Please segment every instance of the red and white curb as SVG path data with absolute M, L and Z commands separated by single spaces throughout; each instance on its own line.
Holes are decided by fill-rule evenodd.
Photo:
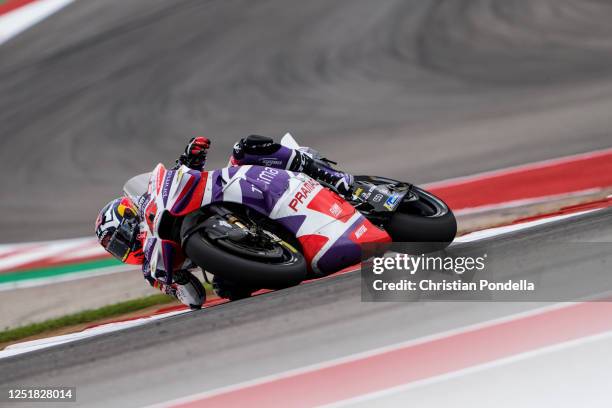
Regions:
M 17 244 L 6 244 L 0 245 L 0 272 L 17 271 L 36 268 L 53 266 L 105 258 L 109 257 L 108 253 L 100 246 L 95 238 L 81 238 L 40 242 Z
M 343 405 L 375 398 L 384 393 L 391 393 L 444 380 L 450 377 L 476 371 L 545 353 L 612 336 L 612 302 L 587 302 L 558 304 L 432 335 L 265 377 L 163 403 L 154 407 L 190 408 L 203 407 L 254 406 L 277 407 L 287 406 L 289 400 L 292 407 L 307 407 L 327 405 Z
M 513 207 L 519 205 L 548 201 L 562 197 L 571 197 L 599 191 L 612 187 L 612 148 L 600 150 L 532 163 L 429 184 L 425 187 L 441 197 L 458 214 L 470 212 Z
M 2 44 L 53 14 L 76 0 L 8 0 L 6 3 L 0 4 L 0 44 Z

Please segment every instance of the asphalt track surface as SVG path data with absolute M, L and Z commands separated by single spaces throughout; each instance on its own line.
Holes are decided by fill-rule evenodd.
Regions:
M 612 3 L 597 0 L 465 1 L 347 0 L 343 1 L 149 0 L 80 0 L 0 47 L 0 243 L 90 235 L 97 210 L 117 194 L 124 180 L 137 173 L 148 171 L 159 161 L 172 164 L 188 138 L 200 132 L 214 139 L 209 168 L 224 166 L 233 141 L 252 132 L 277 136 L 290 129 L 303 144 L 315 146 L 351 172 L 385 174 L 420 183 L 611 146 L 612 106 Z
M 79 404 L 89 406 L 141 406 L 191 394 L 399 342 L 534 308 L 542 304 L 533 302 L 422 302 L 368 303 L 360 301 L 360 274 L 352 273 L 160 321 L 156 323 L 6 359 L 0 360 L 0 387 L 10 385 L 57 384 L 77 386 Z M 588 270 L 594 262 L 610 262 L 612 254 L 608 247 L 596 257 L 587 257 L 558 245 L 541 249 L 541 242 L 612 242 L 612 209 L 580 216 L 572 221 L 560 221 L 507 235 L 457 246 L 453 251 L 476 247 L 484 252 L 498 250 L 498 260 L 508 276 L 516 273 L 517 253 L 539 258 L 538 273 L 562 273 Z M 557 384 L 559 393 L 571 389 L 572 373 L 567 373 L 564 381 Z M 569 285 L 576 283 L 575 279 L 565 282 Z
M 0 242 L 90 235 L 97 209 L 118 192 L 122 182 L 133 174 L 150 170 L 158 160 L 171 165 L 188 137 L 201 132 L 214 139 L 209 168 L 224 166 L 233 141 L 249 133 L 280 135 L 289 129 L 305 144 L 316 147 L 351 171 L 392 176 L 421 183 L 612 146 L 612 3 L 580 0 L 502 1 L 257 1 L 81 0 L 0 47 Z M 79 404 L 95 406 L 135 406 L 157 402 L 533 308 L 537 303 L 476 303 L 470 302 L 360 303 L 358 274 L 349 274 L 115 333 L 0 361 L 0 384 L 77 385 Z M 612 236 L 609 211 L 469 245 L 480 248 L 504 247 L 508 266 L 527 250 L 537 248 L 543 239 L 610 241 Z M 568 250 L 547 254 L 575 268 L 588 268 L 588 260 Z

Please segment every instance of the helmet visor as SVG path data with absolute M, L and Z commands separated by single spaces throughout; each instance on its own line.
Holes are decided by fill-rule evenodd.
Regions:
M 112 235 L 106 247 L 107 251 L 117 258 L 125 261 L 128 257 L 134 245 L 136 239 L 138 228 L 138 224 L 137 220 L 124 218 L 119 226 Z

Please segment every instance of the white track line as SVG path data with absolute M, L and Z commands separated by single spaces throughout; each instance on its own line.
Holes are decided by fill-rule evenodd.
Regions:
M 491 237 L 503 235 L 514 232 L 531 228 L 537 226 L 579 216 L 596 211 L 603 210 L 601 209 L 595 209 L 566 214 L 539 219 L 527 222 L 491 228 L 473 232 L 457 238 L 452 243 L 463 243 L 476 241 Z
M 0 350 L 0 359 L 13 356 L 70 342 L 99 335 L 121 330 L 141 325 L 153 321 L 179 314 L 191 312 L 187 309 L 147 317 L 139 319 L 110 323 L 85 330 L 80 332 L 34 340 L 15 344 L 8 346 L 3 350 Z
M 0 16 L 0 44 L 4 43 L 68 5 L 76 0 L 37 0 Z

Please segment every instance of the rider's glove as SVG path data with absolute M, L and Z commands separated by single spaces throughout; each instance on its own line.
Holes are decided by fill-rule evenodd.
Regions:
M 173 295 L 184 304 L 188 306 L 193 310 L 200 309 L 205 301 L 206 297 L 205 289 L 199 279 L 190 272 L 186 270 L 178 270 L 173 272 L 173 284 L 172 284 L 174 291 Z
M 167 284 L 159 280 L 153 279 L 149 281 L 153 286 L 165 294 L 175 298 L 193 310 L 200 309 L 206 300 L 206 295 L 205 290 L 198 278 L 188 271 L 186 270 L 173 271 L 173 283 Z
M 204 166 L 209 148 L 211 143 L 209 139 L 201 136 L 199 136 L 191 139 L 186 147 L 184 153 L 180 157 L 178 161 L 181 164 L 196 170 L 202 170 Z

